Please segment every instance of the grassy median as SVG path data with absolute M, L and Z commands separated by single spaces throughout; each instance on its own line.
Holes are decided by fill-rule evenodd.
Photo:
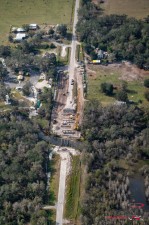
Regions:
M 79 205 L 80 191 L 80 187 L 81 171 L 81 167 L 80 156 L 73 156 L 72 159 L 72 165 L 70 174 L 67 181 L 66 201 L 65 210 L 65 218 L 75 221 L 77 220 L 79 213 Z

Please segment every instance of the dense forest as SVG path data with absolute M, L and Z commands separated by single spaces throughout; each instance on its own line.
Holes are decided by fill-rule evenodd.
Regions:
M 109 56 L 108 59 L 110 62 L 113 61 L 128 60 L 139 66 L 141 68 L 149 69 L 149 17 L 143 20 L 138 20 L 134 18 L 129 18 L 125 15 L 103 15 L 103 11 L 96 5 L 89 0 L 83 2 L 83 4 L 79 11 L 79 21 L 77 25 L 77 30 L 80 41 L 84 43 L 84 47 L 86 51 L 91 57 L 93 59 L 97 59 L 97 55 L 94 49 L 98 48 L 104 51 L 107 51 Z
M 40 140 L 38 133 L 39 133 L 39 129 L 37 125 L 32 123 L 28 118 L 28 113 L 25 111 L 19 111 L 16 109 L 10 112 L 1 113 L 0 120 L 0 188 L 0 225 L 25 225 L 23 224 L 41 225 L 46 224 L 47 218 L 48 215 L 42 209 L 43 204 L 45 204 L 47 199 L 46 192 L 46 172 L 48 160 L 48 155 L 49 147 L 47 143 Z
M 149 151 L 148 147 L 149 142 L 148 113 L 135 106 L 119 105 L 121 106 L 110 105 L 112 106 L 103 107 L 96 100 L 87 103 L 84 114 L 84 118 L 82 126 L 82 133 L 87 142 L 87 147 L 84 153 L 84 157 L 87 167 L 88 178 L 86 184 L 86 192 L 82 204 L 82 223 L 85 225 L 106 225 L 110 224 L 123 225 L 130 224 L 128 219 L 107 219 L 107 216 L 123 215 L 131 217 L 133 215 L 141 215 L 145 220 L 140 224 L 147 224 L 149 216 L 149 214 L 137 209 L 131 212 L 129 208 L 129 204 L 131 201 L 131 192 L 129 186 L 131 176 L 135 176 L 136 171 L 142 175 L 144 179 L 146 190 L 146 200 L 148 200 L 149 192 L 148 188 L 149 180 L 149 166 L 145 163 L 149 158 Z M 139 159 L 144 162 L 139 169 L 135 169 L 139 163 Z M 127 163 L 127 167 L 123 165 Z

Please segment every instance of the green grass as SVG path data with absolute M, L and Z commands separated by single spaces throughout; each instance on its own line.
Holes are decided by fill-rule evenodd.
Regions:
M 22 24 L 31 23 L 43 24 L 44 23 L 55 25 L 56 24 L 62 23 L 70 25 L 72 22 L 72 18 L 71 18 L 73 14 L 72 9 L 73 11 L 74 0 L 21 0 L 1 0 L 0 3 L 0 41 L 3 45 L 3 43 L 7 44 L 8 35 L 10 28 L 11 25 L 16 26 L 21 26 Z
M 78 88 L 77 90 L 77 84 L 78 83 L 74 82 L 73 89 L 73 98 L 76 99 L 77 97 Z
M 58 193 L 59 184 L 60 162 L 60 156 L 56 154 L 54 154 L 52 159 L 49 164 L 49 171 L 51 171 L 50 185 L 49 194 L 48 204 L 51 205 L 55 205 L 56 201 L 57 203 Z M 56 220 L 56 210 L 52 209 L 53 210 L 48 211 L 48 216 L 49 224 L 54 225 Z
M 67 65 L 69 62 L 70 58 L 71 48 L 69 47 L 66 48 L 66 56 L 64 57 L 61 56 L 62 47 L 61 46 L 57 46 L 57 60 L 58 60 L 60 64 L 65 65 Z
M 101 92 L 100 87 L 101 83 L 105 82 L 109 82 L 113 84 L 115 88 L 116 87 L 119 88 L 121 83 L 121 71 L 116 69 L 110 69 L 109 67 L 105 67 L 91 66 L 91 70 L 92 69 L 96 71 L 96 76 L 94 73 L 91 77 L 89 74 L 88 79 L 88 91 L 87 98 L 88 100 L 95 99 L 99 100 L 103 105 L 107 105 L 112 103 L 116 100 L 114 95 L 110 97 Z M 139 81 L 127 81 L 128 85 L 128 98 L 136 103 L 141 100 L 142 102 L 142 106 L 148 106 L 149 104 L 145 98 L 144 97 L 144 93 L 146 89 L 143 84 L 143 79 L 142 81 L 138 80 Z M 114 89 L 114 94 L 116 94 L 116 92 Z
M 106 3 L 102 4 L 101 3 L 101 7 L 105 9 L 105 14 L 125 14 L 129 16 L 130 17 L 135 17 L 139 19 L 141 18 L 145 18 L 149 13 L 149 1 L 147 0 L 107 0 Z
M 99 100 L 102 104 L 106 105 L 114 102 L 116 98 L 107 96 L 105 94 L 101 93 L 100 88 L 101 83 L 106 82 L 110 82 L 114 84 L 118 84 L 119 83 L 118 76 L 119 78 L 119 74 L 116 72 L 112 73 L 106 69 L 105 70 L 101 69 L 101 70 L 96 71 L 96 75 L 90 76 L 88 78 L 88 91 L 87 98 L 88 100 L 95 99 Z
M 72 165 L 71 172 L 68 178 L 67 185 L 66 198 L 65 213 L 65 217 L 72 220 L 76 221 L 78 216 L 79 211 L 79 207 L 80 189 L 80 184 L 81 172 L 81 168 L 80 157 L 78 156 L 73 156 L 72 159 Z
M 12 106 L 10 105 L 5 105 L 5 103 L 1 101 L 0 102 L 0 112 L 4 110 L 11 110 Z
M 50 195 L 49 204 L 54 205 L 56 203 L 58 195 L 59 181 L 60 164 L 60 156 L 56 154 L 52 156 L 54 157 L 53 158 L 51 162 L 50 160 L 49 170 L 51 171 L 50 186 Z
M 81 61 L 85 60 L 84 59 L 82 46 L 81 45 L 77 45 L 76 52 L 76 60 Z
M 32 102 L 25 98 L 22 94 L 17 91 L 13 91 L 13 93 L 11 95 L 13 99 L 19 101 L 19 106 L 29 107 L 33 105 Z M 23 102 L 20 102 L 21 101 Z

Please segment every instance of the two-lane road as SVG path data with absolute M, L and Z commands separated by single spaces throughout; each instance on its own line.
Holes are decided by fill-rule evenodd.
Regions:
M 76 38 L 76 26 L 78 19 L 78 12 L 80 0 L 76 0 L 75 7 L 74 17 L 73 30 L 72 40 L 71 47 L 71 52 L 69 70 L 69 85 L 68 92 L 69 90 L 69 95 L 67 98 L 67 100 L 65 108 L 73 109 L 72 101 L 73 103 L 73 85 L 71 85 L 71 82 L 73 78 L 74 80 L 74 75 L 76 62 L 75 58 L 76 54 L 76 43 L 77 45 Z M 66 184 L 67 166 L 67 162 L 66 164 L 65 159 L 64 157 L 61 161 L 60 175 L 59 184 L 58 200 L 57 204 L 56 219 L 56 225 L 63 225 L 63 212 L 65 201 L 65 192 Z
M 71 109 L 73 108 L 72 103 L 73 105 L 73 85 L 71 85 L 71 82 L 73 78 L 74 80 L 74 75 L 76 63 L 76 48 L 77 44 L 76 31 L 76 25 L 78 21 L 78 12 L 80 0 L 76 0 L 74 15 L 73 31 L 72 35 L 71 52 L 70 58 L 69 73 L 69 86 L 68 88 L 69 96 L 68 96 L 65 108 L 69 108 Z

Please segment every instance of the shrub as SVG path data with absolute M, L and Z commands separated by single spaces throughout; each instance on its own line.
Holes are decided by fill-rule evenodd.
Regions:
M 107 95 L 112 95 L 113 93 L 113 85 L 110 83 L 108 83 L 104 82 L 106 83 L 101 83 L 101 91 Z
M 121 90 L 117 92 L 117 96 L 116 96 L 118 101 L 120 101 L 127 102 L 128 100 L 128 96 L 126 92 L 122 90 Z
M 149 88 L 149 79 L 145 79 L 144 82 L 144 86 L 148 88 Z
M 149 100 L 149 90 L 146 90 L 144 94 L 144 95 L 148 102 Z

